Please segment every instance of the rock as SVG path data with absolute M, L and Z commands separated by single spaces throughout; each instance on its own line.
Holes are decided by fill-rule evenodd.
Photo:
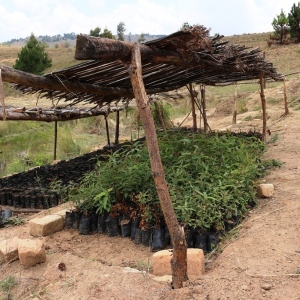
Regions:
M 245 291 L 250 291 L 250 287 L 247 285 L 243 285 L 242 284 L 241 289 Z
M 274 185 L 272 184 L 260 184 L 257 189 L 257 193 L 258 197 L 263 198 L 268 198 L 273 196 L 274 192 Z
M 205 269 L 205 261 L 203 249 L 189 248 L 187 250 L 187 268 L 188 276 L 200 276 L 204 273 Z M 171 266 L 170 262 L 172 257 L 172 253 L 168 250 L 162 250 L 153 254 L 152 259 L 153 275 L 159 276 L 168 275 L 172 275 L 171 270 Z
M 44 245 L 43 241 L 40 240 L 20 239 L 18 244 L 18 248 L 19 258 L 22 265 L 26 268 L 28 268 L 35 265 L 46 261 L 46 254 Z
M 68 209 L 65 209 L 58 211 L 54 213 L 53 214 L 53 215 L 57 215 L 61 217 L 65 220 L 66 216 L 66 212 L 69 211 L 67 212 L 71 211 Z
M 261 287 L 263 290 L 267 290 L 267 291 L 271 289 L 272 287 L 272 285 L 267 283 L 263 283 L 261 286 Z
M 7 263 L 18 259 L 18 246 L 19 238 L 17 237 L 13 237 L 15 238 L 3 240 L 0 244 L 0 255 L 1 259 L 5 261 Z
M 32 236 L 46 236 L 58 231 L 62 230 L 64 227 L 64 220 L 62 216 L 58 215 L 50 215 L 40 218 L 35 218 L 29 221 L 29 231 Z

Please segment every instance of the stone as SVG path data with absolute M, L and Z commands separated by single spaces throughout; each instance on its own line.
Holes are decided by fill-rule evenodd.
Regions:
M 261 286 L 262 289 L 267 291 L 271 289 L 272 287 L 272 285 L 267 283 L 263 283 Z
M 202 249 L 192 248 L 187 248 L 187 270 L 188 276 L 200 276 L 204 274 L 205 270 L 205 260 L 204 253 Z M 171 263 L 170 263 L 172 256 L 172 252 L 168 250 L 162 250 L 153 254 L 152 261 L 153 275 L 158 276 L 168 275 L 172 275 L 171 270 Z
M 68 211 L 69 212 L 71 211 L 68 209 L 65 209 L 58 211 L 54 213 L 53 214 L 53 215 L 57 215 L 61 217 L 65 220 L 66 216 L 66 212 Z
M 15 238 L 8 239 L 1 241 L 0 246 L 0 258 L 6 262 L 7 263 L 18 259 L 18 246 L 19 238 L 17 237 L 13 237 Z
M 19 259 L 24 268 L 28 268 L 33 266 L 39 263 L 42 263 L 46 261 L 46 256 L 45 247 L 43 241 L 39 240 L 21 239 L 20 238 L 18 245 L 18 247 Z
M 268 198 L 273 196 L 274 192 L 274 185 L 272 184 L 260 184 L 257 189 L 257 193 L 258 197 L 263 198 Z
M 58 231 L 62 230 L 64 227 L 64 219 L 59 215 L 47 215 L 47 216 L 40 218 L 35 218 L 29 221 L 29 233 L 33 236 L 39 237 L 40 236 L 46 236 Z

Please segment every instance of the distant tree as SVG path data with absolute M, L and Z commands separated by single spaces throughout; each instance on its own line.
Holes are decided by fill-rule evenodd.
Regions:
M 105 38 L 114 39 L 115 39 L 115 38 L 112 33 L 111 31 L 106 28 L 105 28 L 103 32 L 100 36 Z
M 126 30 L 125 25 L 125 23 L 121 21 L 117 26 L 117 34 L 118 40 L 123 41 L 125 40 L 124 35 Z
M 274 31 L 276 37 L 279 37 L 280 40 L 280 44 L 283 44 L 285 39 L 286 39 L 288 32 L 289 32 L 288 19 L 285 13 L 281 9 L 281 13 L 274 18 L 272 24 Z
M 38 75 L 41 75 L 43 71 L 47 68 L 52 66 L 52 60 L 45 51 L 45 45 L 36 39 L 33 33 L 32 33 L 26 45 L 22 48 L 20 53 L 18 53 L 18 58 L 15 63 L 14 68 L 22 71 Z
M 90 34 L 88 35 L 96 37 L 100 37 L 101 32 L 101 28 L 99 27 L 94 28 L 96 29 L 91 29 L 90 32 Z
M 291 38 L 295 39 L 298 42 L 300 42 L 300 4 L 298 1 L 297 7 L 294 3 L 289 14 L 288 15 L 288 23 L 290 27 L 290 32 Z
M 105 28 L 103 32 L 101 32 L 101 28 L 99 27 L 94 28 L 96 29 L 91 29 L 90 32 L 90 36 L 106 38 L 115 39 L 115 38 L 112 33 L 111 31 L 106 28 Z
M 141 43 L 142 43 L 146 40 L 145 37 L 144 33 L 141 33 L 140 37 L 138 38 L 138 42 Z
M 182 31 L 189 30 L 191 26 L 190 26 L 188 22 L 184 22 L 180 29 L 180 31 Z
M 131 42 L 131 32 L 129 32 L 128 37 L 128 41 Z

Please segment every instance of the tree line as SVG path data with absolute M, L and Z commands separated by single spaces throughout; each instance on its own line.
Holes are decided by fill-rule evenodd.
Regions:
M 300 42 L 300 3 L 299 1 L 297 5 L 294 3 L 291 8 L 290 12 L 287 15 L 281 8 L 281 10 L 280 14 L 276 16 L 273 20 L 272 25 L 274 30 L 274 34 L 275 35 L 270 38 L 273 39 L 278 40 L 280 44 L 284 44 L 289 42 L 290 41 L 296 42 L 296 43 Z
M 35 37 L 34 33 L 31 33 L 27 43 L 21 50 L 18 54 L 18 57 L 13 67 L 18 70 L 38 75 L 41 75 L 45 69 L 52 66 L 52 60 L 49 56 L 45 49 L 47 46 L 46 41 L 49 41 L 49 39 L 42 39 L 42 41 Z M 106 28 L 102 31 L 101 27 L 97 27 L 90 30 L 89 35 L 92 36 L 112 39 L 116 39 L 112 32 Z M 121 41 L 125 41 L 125 34 L 126 30 L 125 23 L 121 21 L 117 26 L 117 39 Z M 72 34 L 66 34 L 62 37 L 61 35 L 56 36 L 56 40 L 60 40 L 60 38 L 72 38 L 76 36 L 73 32 Z M 141 43 L 145 41 L 145 34 L 142 32 L 138 40 Z M 129 41 L 131 35 L 129 33 Z M 49 38 L 51 37 L 45 36 Z

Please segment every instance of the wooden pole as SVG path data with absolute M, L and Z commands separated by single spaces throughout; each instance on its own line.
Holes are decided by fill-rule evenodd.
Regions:
M 108 124 L 107 115 L 104 115 L 106 128 L 107 140 L 109 146 L 110 144 L 110 140 L 109 129 Z
M 4 95 L 4 91 L 2 82 L 2 78 L 1 69 L 0 70 L 0 100 L 2 108 L 2 118 L 4 122 L 6 119 L 6 115 Z
M 197 121 L 196 117 L 197 117 L 195 110 L 195 102 L 194 93 L 192 85 L 192 83 L 189 83 L 188 87 L 189 93 L 190 91 L 191 101 L 192 114 L 193 122 L 193 129 L 196 133 L 197 129 Z
M 237 84 L 235 81 L 235 86 L 234 101 L 234 110 L 233 115 L 232 124 L 236 124 L 237 120 Z
M 200 88 L 201 92 L 201 102 L 203 118 L 204 128 L 204 132 L 207 132 L 208 127 L 206 111 L 206 107 L 205 90 L 205 86 L 203 83 Z
M 288 102 L 287 98 L 286 85 L 285 78 L 284 76 L 283 84 L 284 100 L 285 115 L 288 115 L 289 113 Z
M 167 134 L 167 132 L 165 124 L 161 110 L 161 106 L 155 101 L 154 102 L 155 108 L 157 113 L 162 127 L 165 134 Z
M 58 126 L 57 121 L 55 121 L 54 126 L 54 155 L 53 159 L 56 160 L 57 156 L 57 142 Z
M 169 229 L 173 247 L 173 256 L 171 260 L 172 278 L 172 284 L 175 289 L 183 287 L 183 283 L 188 280 L 187 271 L 187 248 L 185 236 L 183 228 L 179 224 L 173 207 L 165 177 L 160 155 L 157 138 L 154 121 L 152 115 L 150 106 L 147 97 L 142 77 L 142 69 L 140 49 L 140 43 L 135 43 L 132 49 L 132 56 L 130 65 L 128 70 L 130 77 L 135 97 L 144 129 L 152 173 L 160 203 L 164 216 L 166 222 Z
M 260 78 L 260 87 L 261 91 L 260 94 L 262 106 L 262 111 L 263 117 L 262 115 L 263 121 L 262 138 L 263 142 L 266 142 L 266 134 L 267 122 L 266 105 L 266 101 L 264 93 L 264 75 L 265 74 L 261 73 Z
M 117 111 L 116 116 L 116 124 L 115 139 L 115 145 L 117 145 L 119 141 L 119 134 L 120 120 L 119 111 Z

